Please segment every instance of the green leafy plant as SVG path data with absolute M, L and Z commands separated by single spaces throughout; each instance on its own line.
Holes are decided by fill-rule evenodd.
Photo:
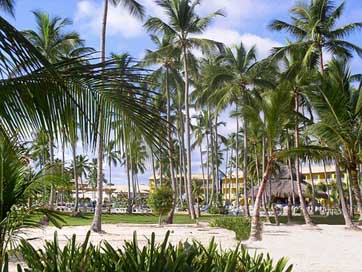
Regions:
M 243 217 L 232 217 L 234 218 L 226 217 L 220 217 L 222 218 L 218 218 L 214 219 L 211 223 L 211 226 L 216 227 L 226 228 L 226 229 L 234 231 L 236 234 L 236 238 L 239 240 L 245 240 L 249 239 L 250 235 L 251 222 L 249 218 Z
M 37 250 L 26 240 L 22 241 L 19 251 L 22 255 L 27 267 L 31 267 L 31 270 L 18 265 L 18 271 L 72 271 L 95 271 L 99 272 L 108 271 L 177 271 L 181 272 L 186 271 L 193 271 L 197 272 L 206 271 L 225 272 L 238 271 L 242 272 L 246 271 L 267 272 L 292 272 L 292 265 L 287 265 L 287 259 L 283 258 L 274 263 L 268 254 L 265 258 L 263 254 L 250 255 L 246 249 L 239 245 L 233 250 L 223 251 L 219 249 L 213 239 L 207 247 L 196 241 L 180 243 L 176 246 L 169 243 L 169 239 L 170 232 L 167 232 L 165 238 L 161 243 L 157 243 L 153 232 L 146 246 L 139 247 L 136 233 L 134 233 L 133 240 L 126 241 L 122 249 L 117 249 L 113 247 L 106 241 L 97 247 L 89 243 L 90 232 L 89 231 L 83 244 L 77 244 L 75 234 L 62 249 L 59 245 L 57 234 L 55 232 L 53 241 L 46 242 L 44 249 Z M 5 260 L 8 265 L 8 257 Z
M 148 203 L 151 207 L 154 213 L 156 213 L 159 217 L 159 224 L 161 224 L 162 215 L 166 214 L 168 212 L 172 209 L 173 203 L 173 192 L 171 188 L 166 186 L 162 186 L 157 188 L 156 188 L 154 192 L 149 196 Z

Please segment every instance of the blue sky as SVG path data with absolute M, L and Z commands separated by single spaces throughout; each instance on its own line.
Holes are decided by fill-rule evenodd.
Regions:
M 271 20 L 276 19 L 288 20 L 288 11 L 295 1 L 291 0 L 204 0 L 199 8 L 200 14 L 206 14 L 222 8 L 226 14 L 226 17 L 219 17 L 202 36 L 223 42 L 228 45 L 236 44 L 242 40 L 247 47 L 256 44 L 258 52 L 260 58 L 267 56 L 272 47 L 282 45 L 288 37 L 284 34 L 271 32 L 267 27 Z M 31 11 L 40 10 L 47 12 L 52 16 L 68 17 L 73 20 L 74 24 L 70 29 L 78 31 L 88 46 L 98 49 L 102 15 L 102 0 L 18 0 L 16 6 L 16 19 L 5 16 L 9 21 L 19 29 L 29 29 L 35 27 L 34 18 Z M 109 13 L 107 39 L 107 53 L 113 52 L 118 53 L 127 51 L 138 59 L 142 57 L 146 48 L 153 48 L 148 35 L 142 27 L 142 22 L 128 15 L 127 11 L 120 7 L 116 8 L 111 7 Z M 341 24 L 358 21 L 362 21 L 362 0 L 346 0 L 346 6 L 343 18 L 339 20 Z M 164 18 L 163 11 L 151 0 L 140 0 L 146 8 L 147 14 Z M 123 169 L 119 167 L 114 172 L 113 179 L 115 183 L 125 183 L 126 177 Z M 362 74 L 362 60 L 356 56 L 351 63 L 353 72 Z M 228 113 L 224 113 L 223 117 L 229 123 L 222 131 L 226 135 L 235 129 L 235 124 L 227 117 Z M 362 47 L 362 31 L 350 36 L 348 40 Z M 199 155 L 195 153 L 193 157 L 193 172 L 201 172 L 198 166 L 200 160 Z M 139 179 L 143 184 L 152 172 L 148 171 Z M 338 4 L 342 2 L 335 0 Z

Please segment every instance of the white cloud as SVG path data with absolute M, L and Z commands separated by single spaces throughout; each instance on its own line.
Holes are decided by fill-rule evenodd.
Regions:
M 259 20 L 266 16 L 274 13 L 278 13 L 280 10 L 284 10 L 291 6 L 294 0 L 275 0 L 271 1 L 261 0 L 222 0 L 224 1 L 216 0 L 204 0 L 198 10 L 203 14 L 207 14 L 215 11 L 220 9 L 224 11 L 226 18 L 218 20 L 222 25 L 234 26 L 243 27 L 243 25 L 248 25 L 252 22 Z
M 141 36 L 144 34 L 144 30 L 142 26 L 142 22 L 136 18 L 130 15 L 128 11 L 121 6 L 117 7 L 110 5 L 109 10 L 107 24 L 107 36 L 115 36 L 120 35 L 126 38 L 129 38 Z M 77 7 L 75 18 L 75 23 L 84 31 L 90 31 L 94 34 L 99 35 L 101 30 L 101 25 L 103 13 L 103 8 L 101 4 L 97 2 L 89 0 L 83 0 L 78 2 Z
M 254 34 L 248 33 L 240 34 L 237 30 L 226 29 L 218 27 L 210 27 L 202 36 L 205 38 L 212 39 L 223 43 L 229 46 L 238 44 L 242 41 L 247 49 L 255 45 L 256 45 L 258 55 L 258 58 L 264 58 L 269 55 L 270 51 L 273 47 L 281 46 L 282 45 L 278 42 L 266 37 L 262 37 Z

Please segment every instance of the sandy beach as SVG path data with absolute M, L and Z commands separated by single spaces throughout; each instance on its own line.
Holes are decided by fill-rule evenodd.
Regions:
M 360 259 L 362 247 L 362 232 L 357 232 L 345 230 L 343 226 L 322 225 L 312 228 L 302 225 L 296 225 L 290 226 L 284 225 L 278 226 L 266 225 L 264 227 L 263 240 L 256 242 L 247 241 L 243 242 L 252 252 L 256 251 L 260 252 L 269 253 L 274 259 L 278 259 L 284 256 L 288 257 L 290 263 L 294 265 L 294 271 L 301 272 L 330 272 L 334 271 L 355 272 L 362 271 L 358 261 Z M 208 244 L 213 237 L 218 245 L 224 249 L 233 248 L 238 244 L 234 232 L 219 228 L 212 228 L 207 226 L 185 225 L 176 225 L 160 227 L 156 225 L 145 225 L 115 224 L 113 225 L 103 225 L 104 233 L 100 234 L 92 233 L 90 241 L 94 244 L 99 243 L 103 240 L 106 240 L 116 247 L 121 247 L 125 240 L 132 239 L 133 232 L 136 231 L 140 245 L 145 245 L 152 232 L 156 234 L 156 241 L 162 241 L 167 231 L 170 230 L 170 242 L 176 244 L 181 241 L 191 240 L 195 239 L 204 244 Z M 31 243 L 37 247 L 41 247 L 45 240 L 52 240 L 55 229 L 58 233 L 60 244 L 64 245 L 74 232 L 77 236 L 77 241 L 83 241 L 85 237 L 89 227 L 85 226 L 80 226 L 76 227 L 65 227 L 61 229 L 57 229 L 53 227 L 49 227 L 42 229 L 25 230 L 24 237 L 31 239 Z

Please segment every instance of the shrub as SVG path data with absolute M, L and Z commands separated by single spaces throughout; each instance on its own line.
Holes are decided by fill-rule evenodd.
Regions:
M 250 238 L 251 221 L 249 218 L 245 217 L 221 217 L 216 219 L 211 222 L 211 226 L 225 228 L 234 231 L 236 234 L 236 238 L 239 240 L 246 240 Z
M 161 224 L 161 220 L 162 216 L 163 215 L 167 213 L 172 209 L 173 203 L 173 192 L 171 188 L 167 186 L 163 186 L 156 188 L 154 192 L 149 196 L 148 203 L 151 207 L 154 213 L 156 213 L 159 217 L 159 224 Z
M 168 242 L 169 233 L 168 231 L 163 242 L 159 244 L 155 242 L 155 234 L 153 233 L 146 246 L 142 247 L 138 246 L 136 233 L 133 237 L 133 241 L 125 242 L 123 249 L 114 249 L 106 240 L 102 245 L 96 246 L 89 244 L 89 238 L 90 232 L 88 232 L 86 240 L 81 244 L 76 243 L 76 238 L 74 234 L 72 238 L 62 250 L 59 246 L 58 239 L 55 232 L 54 241 L 46 242 L 44 250 L 37 250 L 26 240 L 22 241 L 19 249 L 27 266 L 32 268 L 29 270 L 25 269 L 18 265 L 18 271 L 67 271 L 71 272 L 82 271 L 92 272 L 125 271 L 133 272 L 140 271 L 150 272 L 157 271 L 176 271 L 178 272 L 189 271 L 199 272 L 204 271 L 223 271 L 227 272 L 236 271 L 244 272 L 248 271 L 263 272 L 288 272 L 292 271 L 292 265 L 288 266 L 286 258 L 282 258 L 275 264 L 268 254 L 265 258 L 262 254 L 258 255 L 250 255 L 244 247 L 239 246 L 234 250 L 223 251 L 219 250 L 214 240 L 206 247 L 198 242 L 194 241 L 190 243 L 180 243 L 176 246 Z M 6 257 L 5 270 L 8 264 Z
M 226 209 L 222 206 L 214 206 L 210 207 L 208 212 L 211 214 L 225 214 L 227 213 Z

